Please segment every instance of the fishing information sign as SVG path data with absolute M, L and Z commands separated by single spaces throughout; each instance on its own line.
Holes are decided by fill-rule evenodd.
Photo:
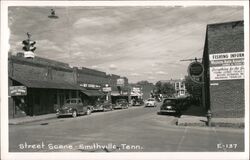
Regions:
M 234 52 L 230 53 L 225 53 L 213 54 L 209 55 L 210 63 L 210 80 L 227 80 L 240 79 L 244 79 L 244 52 Z

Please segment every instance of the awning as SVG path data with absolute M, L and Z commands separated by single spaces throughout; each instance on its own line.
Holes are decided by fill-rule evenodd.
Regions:
M 72 84 L 65 82 L 48 81 L 29 80 L 15 77 L 9 77 L 12 79 L 20 83 L 29 88 L 39 88 L 56 89 L 62 89 L 77 90 L 81 90 L 81 88 L 77 85 Z
M 88 96 L 104 96 L 104 93 L 100 92 L 102 91 L 96 90 L 89 90 L 85 89 L 80 91 Z

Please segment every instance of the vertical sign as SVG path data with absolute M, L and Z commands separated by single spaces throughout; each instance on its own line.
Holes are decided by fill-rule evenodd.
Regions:
M 225 53 L 213 54 L 209 55 L 210 63 L 210 80 L 227 80 L 240 79 L 244 79 L 244 52 L 234 52 L 230 53 Z

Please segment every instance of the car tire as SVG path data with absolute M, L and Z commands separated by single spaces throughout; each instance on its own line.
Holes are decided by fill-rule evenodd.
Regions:
M 77 116 L 77 111 L 75 110 L 73 110 L 72 115 L 73 118 L 76 118 Z
M 86 112 L 86 115 L 90 115 L 91 113 L 91 109 L 89 107 Z

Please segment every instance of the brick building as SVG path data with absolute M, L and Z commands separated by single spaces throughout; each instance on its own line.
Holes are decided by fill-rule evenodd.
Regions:
M 111 93 L 102 92 L 102 88 L 106 86 L 112 86 L 112 88 L 117 89 L 117 80 L 121 76 L 112 76 L 108 75 L 104 72 L 99 71 L 87 68 L 82 68 L 70 67 L 68 64 L 60 62 L 39 57 L 35 57 L 34 59 L 27 59 L 21 56 L 17 55 L 18 56 L 10 56 L 8 60 L 8 71 L 10 91 L 9 92 L 9 117 L 12 118 L 29 115 L 30 116 L 51 113 L 55 112 L 55 108 L 60 107 L 65 103 L 66 99 L 71 98 L 82 98 L 87 99 L 88 102 L 93 103 L 97 97 L 104 96 Z M 27 87 L 24 95 L 17 93 L 23 90 L 25 90 L 16 86 Z M 128 81 L 126 77 L 124 79 Z
M 212 24 L 207 25 L 205 43 L 203 56 L 204 72 L 204 81 L 205 83 L 203 89 L 203 104 L 207 110 L 211 109 L 213 117 L 244 117 L 244 54 L 244 21 L 235 21 L 226 23 Z

